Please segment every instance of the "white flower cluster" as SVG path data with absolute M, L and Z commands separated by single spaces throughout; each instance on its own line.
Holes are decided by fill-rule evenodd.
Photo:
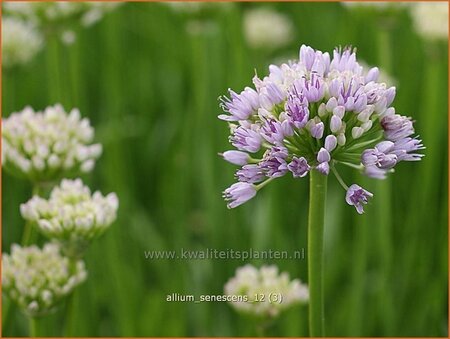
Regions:
M 41 49 L 43 45 L 43 40 L 40 32 L 36 30 L 34 26 L 30 23 L 25 22 L 19 19 L 13 18 L 2 18 L 2 65 L 6 67 L 10 67 L 29 62 Z
M 14 18 L 22 20 L 35 27 L 39 30 L 46 33 L 50 32 L 58 34 L 63 43 L 70 44 L 74 42 L 76 38 L 74 28 L 80 24 L 85 27 L 91 26 L 103 18 L 104 15 L 122 4 L 121 2 L 84 2 L 62 1 L 37 1 L 29 2 L 5 1 L 3 7 L 7 18 Z M 27 46 L 22 44 L 21 47 L 25 50 L 21 53 L 26 53 Z
M 226 284 L 224 290 L 226 295 L 241 296 L 247 296 L 248 301 L 244 301 L 232 302 L 231 304 L 236 310 L 251 314 L 260 317 L 275 317 L 283 310 L 295 304 L 308 302 L 309 296 L 309 291 L 307 286 L 303 284 L 297 279 L 291 281 L 287 272 L 283 272 L 280 274 L 276 266 L 262 266 L 260 269 L 248 264 L 237 269 L 235 277 L 231 278 Z
M 81 179 L 71 180 L 63 179 L 61 184 L 53 189 L 48 200 L 35 196 L 26 203 L 21 205 L 20 209 L 23 218 L 36 224 L 39 230 L 48 238 L 59 240 L 66 255 L 72 256 L 79 256 L 91 241 L 99 236 L 115 221 L 119 202 L 115 193 L 111 193 L 106 196 L 97 191 L 92 196 L 89 187 L 83 185 Z
M 46 314 L 54 308 L 60 300 L 72 292 L 72 290 L 86 279 L 87 273 L 85 269 L 84 262 L 80 261 L 71 264 L 68 258 L 62 256 L 59 252 L 58 246 L 54 244 L 47 244 L 41 249 L 35 246 L 27 247 L 21 247 L 17 245 L 12 245 L 11 254 L 3 254 L 2 265 L 2 290 L 13 300 L 17 303 L 24 312 L 31 316 L 36 316 Z
M 433 40 L 443 39 L 442 40 L 448 39 L 448 19 L 449 15 L 448 4 L 447 2 L 435 2 L 427 1 L 425 2 L 418 2 L 411 5 L 412 16 L 415 27 L 418 33 L 426 39 Z
M 102 146 L 98 144 L 89 145 L 94 136 L 94 131 L 87 118 L 81 119 L 79 109 L 72 109 L 68 115 L 60 104 L 46 108 L 43 112 L 35 112 L 31 107 L 27 107 L 21 112 L 13 113 L 7 118 L 2 120 L 2 164 L 13 174 L 27 178 L 35 182 L 51 181 L 66 175 L 72 175 L 81 172 L 88 172 L 92 170 L 96 159 L 102 154 Z
M 292 23 L 286 16 L 268 8 L 259 8 L 247 11 L 244 15 L 244 31 L 245 37 L 249 45 L 254 48 L 265 48 L 276 49 L 285 46 L 291 41 L 292 41 L 294 28 Z
M 401 2 L 381 1 L 343 1 L 345 2 L 341 2 L 341 4 L 347 7 L 352 8 L 371 8 L 380 10 L 389 9 L 399 9 L 403 7 L 408 6 L 408 2 Z
M 8 1 L 4 3 L 4 8 L 7 15 L 18 16 L 23 18 L 38 25 L 45 25 L 49 23 L 60 23 L 65 20 L 76 19 L 80 19 L 83 26 L 90 26 L 99 20 L 108 12 L 121 5 L 121 2 L 75 2 L 69 1 L 47 2 L 26 2 Z
M 171 8 L 175 12 L 189 14 L 197 14 L 204 10 L 213 10 L 215 9 L 220 10 L 229 8 L 232 6 L 232 2 L 209 2 L 187 1 L 165 1 L 160 3 Z

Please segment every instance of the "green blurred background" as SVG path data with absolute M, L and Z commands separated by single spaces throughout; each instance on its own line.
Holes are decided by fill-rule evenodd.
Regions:
M 212 5 L 193 11 L 182 11 L 157 3 L 125 3 L 91 28 L 77 28 L 75 44 L 65 46 L 56 37 L 50 38 L 44 50 L 28 65 L 3 72 L 2 112 L 5 117 L 29 104 L 37 110 L 60 101 L 67 110 L 77 106 L 96 128 L 96 140 L 104 145 L 104 152 L 92 174 L 82 178 L 94 189 L 116 192 L 120 199 L 119 219 L 104 236 L 92 245 L 86 257 L 89 279 L 78 289 L 74 336 L 238 336 L 255 335 L 252 322 L 241 317 L 226 303 L 167 303 L 166 294 L 221 294 L 225 283 L 244 262 L 237 260 L 145 260 L 144 250 L 199 249 L 266 249 L 295 250 L 306 247 L 307 229 L 308 181 L 285 177 L 268 186 L 254 199 L 236 210 L 227 210 L 220 193 L 232 183 L 235 167 L 222 160 L 216 153 L 229 149 L 227 125 L 216 118 L 220 111 L 217 99 L 230 87 L 238 91 L 250 84 L 256 68 L 259 75 L 266 75 L 269 63 L 296 58 L 301 43 L 329 52 L 336 46 L 352 45 L 358 48 L 358 57 L 389 72 L 396 79 L 397 95 L 394 105 L 398 113 L 413 116 L 417 130 L 427 147 L 423 161 L 416 163 L 401 163 L 384 183 L 366 179 L 351 171 L 342 173 L 347 182 L 358 182 L 376 195 L 361 217 L 344 200 L 345 192 L 330 175 L 325 235 L 325 273 L 326 335 L 331 336 L 447 336 L 448 302 L 448 245 L 447 222 L 448 212 L 447 83 L 448 65 L 447 42 L 426 42 L 415 32 L 407 9 L 347 8 L 338 3 L 236 3 L 226 6 Z M 293 22 L 294 32 L 290 43 L 279 49 L 250 48 L 244 38 L 242 21 L 245 11 L 259 7 L 270 8 L 284 14 Z M 2 248 L 8 253 L 12 243 L 20 241 L 23 225 L 18 206 L 30 198 L 31 190 L 28 184 L 4 174 L 2 200 L 3 217 Z M 299 306 L 284 312 L 267 333 L 274 336 L 308 336 L 307 306 Z M 306 260 L 256 261 L 255 265 L 274 263 L 293 277 L 307 281 Z M 28 334 L 26 319 L 16 309 L 4 325 L 3 336 L 23 336 Z M 60 336 L 63 323 L 62 311 L 42 320 L 41 335 Z

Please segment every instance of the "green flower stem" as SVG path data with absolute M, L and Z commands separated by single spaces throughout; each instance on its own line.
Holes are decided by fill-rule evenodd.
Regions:
M 73 321 L 76 305 L 76 290 L 75 290 L 68 296 L 67 300 L 66 309 L 65 321 L 64 334 L 65 337 L 73 337 L 74 325 L 74 321 Z
M 74 332 L 75 323 L 74 318 L 76 311 L 76 306 L 77 302 L 76 295 L 76 289 L 68 296 L 66 304 L 65 317 L 64 336 L 67 337 L 72 337 L 74 336 L 73 332 Z M 76 259 L 70 259 L 70 271 L 75 271 L 76 261 Z
M 323 244 L 324 222 L 327 187 L 327 176 L 322 174 L 315 169 L 310 172 L 310 191 L 309 206 L 308 229 L 308 278 L 310 295 L 309 308 L 309 328 L 311 337 L 324 337 L 324 318 L 323 295 Z
M 32 237 L 33 230 L 33 226 L 31 222 L 30 221 L 26 221 L 24 228 L 24 230 L 21 243 L 23 247 L 24 246 L 28 246 Z
M 32 222 L 28 221 L 26 221 L 24 228 L 24 230 L 21 242 L 22 246 L 27 246 L 31 244 L 33 239 L 34 239 L 34 228 Z M 33 186 L 32 192 L 32 196 L 38 195 L 39 197 L 40 193 L 40 189 L 39 184 L 35 183 Z
M 28 320 L 29 320 L 29 337 L 37 337 L 39 336 L 38 329 L 38 321 L 36 317 L 32 317 L 30 316 Z
M 333 164 L 331 167 L 332 171 L 337 179 L 338 181 L 345 190 L 348 190 L 348 186 L 347 186 L 342 178 L 339 174 Z M 349 164 L 352 165 L 354 164 Z

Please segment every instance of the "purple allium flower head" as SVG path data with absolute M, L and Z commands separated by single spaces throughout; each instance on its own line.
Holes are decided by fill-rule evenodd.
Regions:
M 262 169 L 261 168 L 258 164 L 251 164 L 247 165 L 244 165 L 241 169 L 236 172 L 236 178 L 241 182 L 253 183 L 257 183 L 263 181 L 265 177 L 265 176 Z
M 258 93 L 254 90 L 248 87 L 247 87 L 239 94 L 238 94 L 230 89 L 229 92 L 230 98 L 224 97 L 221 98 L 221 106 L 225 112 L 228 112 L 232 115 L 219 115 L 220 119 L 228 121 L 234 121 L 245 120 L 249 118 L 250 116 L 256 112 L 259 106 L 259 97 Z
M 348 189 L 346 195 L 346 201 L 349 205 L 353 205 L 356 209 L 359 214 L 365 213 L 364 212 L 363 205 L 368 203 L 369 198 L 373 198 L 373 194 L 355 184 L 352 184 Z
M 224 199 L 228 202 L 227 205 L 228 208 L 234 208 L 244 203 L 253 198 L 256 194 L 256 190 L 255 185 L 243 182 L 239 182 L 234 184 L 225 190 L 223 194 Z
M 300 158 L 293 156 L 292 161 L 288 164 L 288 168 L 292 173 L 294 178 L 297 178 L 306 176 L 310 170 L 311 169 L 307 162 L 307 161 L 304 157 L 300 157 Z
M 229 99 L 222 98 L 222 106 L 229 115 L 220 115 L 221 119 L 237 123 L 231 127 L 230 141 L 239 151 L 226 151 L 222 156 L 230 162 L 242 166 L 236 173 L 236 179 L 251 186 L 242 186 L 255 193 L 270 181 L 291 172 L 296 179 L 305 176 L 312 170 L 327 175 L 333 172 L 343 187 L 347 187 L 338 172 L 338 166 L 347 166 L 361 170 L 363 174 L 376 179 L 384 179 L 401 161 L 418 161 L 424 156 L 420 152 L 424 147 L 421 140 L 414 136 L 413 122 L 410 118 L 398 115 L 392 105 L 396 92 L 395 87 L 387 87 L 385 83 L 378 82 L 379 68 L 364 69 L 357 61 L 356 50 L 349 47 L 336 49 L 330 60 L 330 54 L 315 50 L 308 46 L 302 45 L 299 52 L 299 60 L 277 66 L 271 64 L 267 77 L 253 77 L 254 89 L 247 87 L 239 94 L 230 90 Z M 360 213 L 363 205 L 372 194 L 353 184 L 348 191 L 348 198 Z M 247 200 L 227 199 L 241 203 Z M 238 206 L 230 202 L 229 207 Z M 252 153 L 251 157 L 244 153 Z
M 238 165 L 243 165 L 247 164 L 250 158 L 249 154 L 245 152 L 233 150 L 228 150 L 230 151 L 225 151 L 224 153 L 220 154 L 225 160 L 233 164 Z

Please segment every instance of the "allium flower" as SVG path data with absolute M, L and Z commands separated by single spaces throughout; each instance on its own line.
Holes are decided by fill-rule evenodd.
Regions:
M 236 207 L 255 196 L 256 192 L 270 181 L 289 173 L 295 178 L 305 177 L 312 169 L 326 175 L 333 171 L 343 187 L 348 189 L 335 167 L 340 164 L 358 169 L 370 177 L 382 179 L 400 162 L 420 160 L 423 155 L 417 152 L 424 148 L 420 139 L 414 136 L 413 119 L 395 113 L 395 109 L 391 105 L 395 96 L 395 88 L 378 81 L 379 68 L 364 69 L 357 61 L 355 51 L 349 48 L 335 50 L 332 56 L 303 45 L 300 49 L 298 61 L 269 67 L 269 75 L 261 79 L 255 76 L 253 80 L 254 89 L 247 87 L 240 93 L 229 90 L 230 98 L 221 98 L 222 107 L 227 114 L 220 114 L 219 118 L 230 123 L 231 129 L 230 143 L 240 151 L 227 151 L 228 161 L 244 167 L 236 172 L 236 178 L 245 185 L 235 184 L 225 192 L 226 199 L 232 202 L 227 207 Z M 352 203 L 360 213 L 363 205 Z M 253 154 L 246 157 L 245 152 Z
M 268 8 L 259 8 L 257 9 L 248 10 L 244 15 L 244 31 L 245 37 L 249 45 L 254 48 L 265 48 L 276 49 L 286 45 L 293 39 L 293 26 L 291 21 L 284 15 Z
M 424 1 L 411 4 L 411 13 L 415 27 L 418 33 L 426 39 L 433 40 L 448 40 L 448 20 L 449 14 L 447 2 L 438 2 Z
M 17 65 L 24 64 L 30 61 L 41 49 L 43 44 L 43 40 L 41 35 L 32 24 L 23 21 L 15 18 L 6 18 L 2 18 L 2 65 L 5 67 L 11 67 Z
M 104 197 L 98 190 L 93 195 L 87 186 L 84 186 L 80 179 L 72 180 L 63 179 L 61 184 L 53 189 L 48 200 L 42 198 L 37 196 L 32 197 L 28 202 L 20 206 L 20 210 L 23 218 L 36 224 L 40 232 L 50 239 L 55 239 L 59 241 L 65 254 L 71 257 L 79 257 L 93 239 L 98 238 L 115 221 L 118 207 L 118 199 L 115 193 L 111 193 Z
M 9 117 L 2 120 L 2 162 L 5 169 L 14 175 L 25 177 L 34 182 L 50 181 L 82 172 L 88 172 L 92 170 L 96 159 L 102 154 L 102 148 L 100 144 L 90 144 L 94 136 L 94 131 L 87 118 L 81 119 L 78 109 L 72 109 L 68 115 L 60 104 L 46 108 L 43 112 L 35 112 L 31 107 L 26 107 L 22 112 L 12 113 Z
M 70 262 L 68 258 L 62 256 L 59 252 L 58 246 L 54 244 L 47 244 L 41 249 L 35 246 L 27 247 L 21 247 L 17 245 L 12 245 L 11 250 L 11 254 L 3 254 L 2 263 L 2 291 L 17 304 L 27 314 L 34 317 L 35 316 L 43 315 L 51 311 L 61 300 L 72 292 L 74 288 L 80 284 L 86 279 L 87 275 L 83 261 Z
M 309 298 L 308 287 L 302 283 L 297 279 L 291 281 L 287 272 L 279 273 L 277 266 L 263 266 L 259 269 L 249 264 L 237 269 L 236 275 L 227 282 L 224 288 L 225 295 L 241 296 L 246 297 L 247 301 L 232 302 L 231 304 L 236 310 L 259 317 L 274 317 L 278 316 L 280 312 L 298 303 L 306 303 Z

